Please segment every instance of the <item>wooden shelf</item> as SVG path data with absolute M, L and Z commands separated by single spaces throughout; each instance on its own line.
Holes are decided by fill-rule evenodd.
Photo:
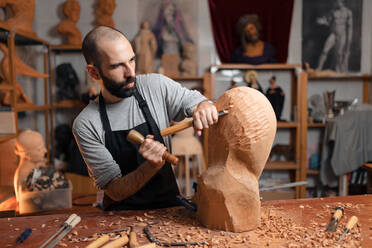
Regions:
M 326 126 L 326 124 L 324 123 L 312 123 L 308 124 L 308 127 L 311 128 L 321 128 Z
M 203 81 L 203 77 L 193 76 L 173 76 L 170 78 L 176 81 Z
M 271 162 L 267 162 L 264 169 L 267 170 L 297 170 L 299 166 L 294 162 L 290 161 L 275 161 Z
M 320 171 L 319 173 L 319 170 L 316 170 L 308 169 L 307 172 L 308 175 L 319 175 Z
M 292 70 L 303 67 L 300 65 L 302 64 L 265 64 L 257 65 L 239 64 L 223 64 L 219 65 L 212 65 L 211 67 L 211 71 L 216 71 L 220 70 L 233 69 L 240 70 L 238 69 L 245 70 L 251 69 L 258 70 Z
M 313 76 L 309 76 L 309 81 L 320 81 L 324 80 L 335 81 L 345 81 L 362 80 L 372 80 L 372 76 L 370 75 L 344 75 L 346 76 L 342 76 L 324 77 L 325 76 L 319 77 Z
M 296 128 L 300 125 L 296 122 L 277 122 L 277 128 Z
M 35 35 L 25 32 L 21 30 L 15 30 L 6 24 L 4 23 L 0 23 L 0 42 L 5 43 L 7 42 L 7 39 L 10 32 L 14 30 L 15 37 L 14 35 L 15 46 L 16 45 L 41 45 L 41 44 L 49 46 L 49 42 L 45 40 L 41 39 L 35 34 Z
M 0 142 L 2 142 L 10 139 L 18 137 L 17 136 L 17 134 L 10 134 L 8 135 L 0 136 Z
M 0 83 L 0 90 L 10 90 L 8 91 L 13 90 L 14 90 L 14 87 L 11 85 L 6 84 L 2 83 L 1 85 Z
M 14 111 L 16 112 L 31 111 L 35 111 L 46 110 L 50 109 L 50 105 L 17 105 L 14 107 Z
M 85 104 L 79 100 L 64 100 L 60 102 L 53 105 L 52 108 L 73 108 L 77 107 L 82 108 L 86 106 L 86 104 Z
M 82 49 L 81 45 L 69 45 L 63 44 L 61 45 L 51 45 L 51 49 L 52 51 L 57 53 L 62 52 L 81 52 L 82 50 Z

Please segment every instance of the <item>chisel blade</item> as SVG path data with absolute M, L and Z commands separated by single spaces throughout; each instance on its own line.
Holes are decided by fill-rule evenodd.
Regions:
M 332 219 L 332 220 L 328 225 L 326 229 L 326 232 L 335 232 L 337 227 L 338 221 L 337 219 Z

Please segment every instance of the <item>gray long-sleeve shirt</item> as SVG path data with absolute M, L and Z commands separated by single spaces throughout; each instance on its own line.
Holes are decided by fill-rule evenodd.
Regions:
M 137 88 L 139 92 L 146 101 L 153 117 L 160 130 L 168 127 L 171 120 L 179 121 L 192 115 L 192 108 L 197 104 L 207 99 L 197 91 L 184 88 L 178 83 L 160 74 L 146 74 L 137 76 Z M 122 176 L 119 165 L 115 161 L 110 153 L 105 146 L 105 136 L 99 112 L 99 104 L 96 102 L 91 102 L 77 117 L 74 121 L 72 130 L 84 160 L 88 167 L 88 171 L 98 188 L 103 189 L 113 178 Z M 117 103 L 111 104 L 106 104 L 107 112 L 112 131 L 127 130 L 146 122 L 135 96 L 132 96 Z M 170 142 L 170 138 L 164 139 L 169 150 Z

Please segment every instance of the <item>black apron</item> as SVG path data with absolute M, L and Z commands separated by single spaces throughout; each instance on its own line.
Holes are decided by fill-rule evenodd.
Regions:
M 142 209 L 150 209 L 170 207 L 178 205 L 176 197 L 179 193 L 178 187 L 170 163 L 166 162 L 160 170 L 136 193 L 120 202 L 116 202 L 111 199 L 105 194 L 103 201 L 103 206 L 105 210 L 119 210 Z M 113 158 L 120 167 L 122 177 L 137 169 L 145 160 L 138 152 L 139 146 L 129 142 L 126 138 L 130 130 L 112 131 L 109 121 L 104 101 L 101 93 L 99 99 L 99 109 L 101 119 L 105 133 L 105 145 L 113 157 Z M 137 89 L 134 94 L 145 118 L 146 122 L 133 128 L 135 130 L 139 132 L 145 137 L 149 134 L 153 135 L 154 139 L 164 144 L 160 131 L 151 114 L 148 106 L 146 102 L 139 93 Z

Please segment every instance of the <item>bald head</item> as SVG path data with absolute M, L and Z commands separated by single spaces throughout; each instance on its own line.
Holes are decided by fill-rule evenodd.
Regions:
M 99 55 L 100 57 L 99 48 L 99 44 L 102 40 L 106 40 L 110 41 L 115 40 L 122 38 L 126 38 L 124 34 L 118 30 L 117 29 L 105 26 L 98 26 L 89 32 L 85 37 L 82 44 L 82 49 L 84 57 L 88 65 L 92 63 L 96 65 L 97 66 L 99 66 Z

